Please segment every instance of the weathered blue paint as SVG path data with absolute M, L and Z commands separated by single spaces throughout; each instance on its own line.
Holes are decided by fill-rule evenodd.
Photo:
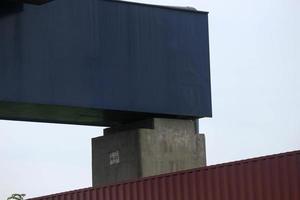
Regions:
M 211 99 L 208 32 L 208 15 L 204 12 L 188 11 L 130 3 L 95 0 L 58 0 L 39 6 L 26 4 L 13 6 L 2 3 L 0 10 L 0 118 L 9 119 L 53 122 L 98 125 L 111 125 L 154 116 L 192 118 L 211 116 Z M 90 120 L 81 120 L 83 111 Z M 72 108 L 81 109 L 81 112 L 72 112 Z M 65 110 L 64 119 L 58 116 Z M 53 112 L 51 116 L 47 116 L 47 112 Z

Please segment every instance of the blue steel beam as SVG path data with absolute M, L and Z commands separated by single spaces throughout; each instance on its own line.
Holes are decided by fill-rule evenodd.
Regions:
M 203 12 L 125 2 L 94 0 L 59 0 L 40 6 L 25 4 L 21 7 L 1 6 L 0 11 L 0 118 L 5 119 L 63 123 L 111 126 L 152 117 L 197 118 L 211 116 L 211 99 L 208 30 L 208 14 Z
M 19 3 L 19 4 L 22 3 L 26 3 L 30 4 L 41 5 L 49 2 L 53 0 L 1 0 L 4 2 Z

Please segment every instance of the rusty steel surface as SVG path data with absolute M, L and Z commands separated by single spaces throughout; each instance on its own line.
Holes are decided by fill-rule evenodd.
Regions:
M 30 199 L 33 200 L 300 200 L 300 151 L 295 151 L 287 153 L 234 162 L 179 172 L 152 177 L 96 188 L 90 188 Z

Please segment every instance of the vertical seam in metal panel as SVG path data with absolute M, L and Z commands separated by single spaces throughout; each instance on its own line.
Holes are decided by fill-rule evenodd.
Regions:
M 151 200 L 152 198 L 151 183 L 151 179 L 147 179 L 145 185 L 146 189 L 145 190 L 147 195 L 146 196 L 146 200 Z
M 182 181 L 182 175 L 180 172 L 177 177 L 178 177 L 178 180 L 177 185 L 178 183 L 177 187 L 178 185 L 178 190 L 177 195 L 178 193 L 178 199 L 181 200 L 183 196 L 184 191 L 183 190 L 182 183 L 181 185 Z
M 105 200 L 111 200 L 111 190 L 109 186 L 106 186 L 104 192 L 105 190 Z
M 234 191 L 233 180 L 232 165 L 229 165 L 227 169 L 227 176 L 228 190 L 228 194 L 229 200 L 237 200 L 234 197 Z
M 297 188 L 296 187 L 297 183 L 296 176 L 295 177 L 296 173 L 297 173 L 295 168 L 296 158 L 295 156 L 288 156 L 288 161 L 289 159 L 288 164 L 289 162 L 288 166 L 288 170 L 290 179 L 290 192 L 291 200 L 299 200 L 297 199 L 296 198 L 297 194 L 296 193 Z
M 276 164 L 277 165 L 273 165 L 277 168 L 273 168 L 276 169 L 274 173 L 274 177 L 276 178 L 276 192 L 278 196 L 278 198 L 277 196 L 278 200 L 281 200 L 283 196 L 281 190 L 282 192 L 281 184 L 281 180 L 280 182 L 282 173 L 281 169 L 280 164 L 281 161 L 280 158 L 278 158 L 274 159 L 274 160 Z
M 167 200 L 174 200 L 175 199 L 174 195 L 175 191 L 174 193 L 174 186 L 175 188 L 174 183 L 174 176 L 172 175 L 173 176 L 169 176 L 169 191 L 168 189 L 169 193 L 169 199 Z
M 88 190 L 89 198 L 88 200 L 93 200 L 93 191 L 94 189 L 93 188 L 89 188 Z
M 189 173 L 182 173 L 181 176 L 181 180 L 182 196 L 183 198 L 190 199 L 188 190 L 187 179 L 187 174 Z
M 99 196 L 101 197 L 100 200 L 105 200 L 104 197 L 104 191 L 103 186 L 100 190 L 99 188 L 100 195 Z
M 223 189 L 224 191 L 224 186 L 222 172 L 222 168 L 218 168 L 218 172 L 217 176 L 218 175 L 217 179 L 219 186 L 219 198 L 222 200 L 226 199 L 224 197 L 224 193 Z
M 132 185 L 131 190 L 131 195 L 132 193 L 131 197 L 131 200 L 137 200 L 137 186 L 136 182 L 132 182 L 131 185 Z
M 199 175 L 200 171 L 198 170 L 196 170 L 195 173 L 195 196 L 196 200 L 201 200 L 201 196 L 200 193 L 202 192 L 199 185 Z
M 198 188 L 201 192 L 200 193 L 200 198 L 201 200 L 205 200 L 206 199 L 205 194 L 205 182 L 204 184 L 205 178 L 205 170 L 200 170 L 202 171 L 199 171 L 198 175 L 198 179 L 199 185 L 198 183 Z
M 91 197 L 91 199 L 89 200 L 96 200 L 97 199 L 96 194 L 96 189 L 94 187 L 91 192 L 92 192 Z
M 300 199 L 300 153 L 294 156 L 297 158 L 296 161 L 296 172 L 297 188 L 297 199 Z
M 231 190 L 232 199 L 235 200 L 239 200 L 239 195 L 238 197 L 239 191 L 239 184 L 236 184 L 238 179 L 238 173 L 236 169 L 239 164 L 240 166 L 240 163 L 239 163 L 235 165 L 231 165 L 230 170 L 230 177 L 231 175 L 230 184 L 231 188 L 230 192 Z
M 170 198 L 169 181 L 170 176 L 166 176 L 165 179 L 165 187 L 166 195 L 165 193 L 166 199 L 167 200 L 171 199 Z
M 262 195 L 262 186 L 261 182 L 262 184 L 261 177 L 261 169 L 259 160 L 254 162 L 255 168 L 253 172 L 254 173 L 253 175 L 254 179 L 255 191 L 255 199 L 259 200 L 263 200 Z
M 143 186 L 144 182 L 142 181 L 138 181 L 138 199 L 140 200 L 144 200 L 145 198 L 144 199 L 144 195 L 145 191 L 144 193 L 144 187 Z
M 118 185 L 115 185 L 111 187 L 112 192 L 111 197 L 112 200 L 118 200 L 117 197 L 117 189 Z
M 228 168 L 227 168 L 223 166 L 224 167 L 219 168 L 222 170 L 222 177 L 224 192 L 223 191 L 224 198 L 223 196 L 224 200 L 230 200 L 229 193 L 230 195 L 229 189 L 230 191 L 229 182 L 229 173 Z
M 204 190 L 203 188 L 204 194 L 204 200 L 208 200 L 208 195 L 209 197 L 208 190 L 207 178 L 208 174 L 208 170 L 207 168 L 204 172 L 203 181 L 203 186 Z
M 80 190 L 81 196 L 82 198 L 79 200 L 86 200 L 85 196 L 86 192 L 82 190 Z
M 133 200 L 132 197 L 132 182 L 128 182 L 130 183 L 126 183 L 125 186 L 126 186 L 125 189 L 126 194 L 125 197 L 126 200 Z
M 288 158 L 289 157 L 285 156 L 282 158 L 283 170 L 283 176 L 284 182 L 283 180 L 284 195 L 283 199 L 290 199 L 290 186 L 288 168 Z
M 175 200 L 180 200 L 180 198 L 178 196 L 178 188 L 179 190 L 178 185 L 178 174 L 174 174 L 174 178 L 173 181 L 174 179 L 173 187 L 174 195 L 175 199 L 174 197 Z
M 157 200 L 157 191 L 155 178 L 152 178 L 151 181 L 152 194 L 154 194 L 152 196 L 153 200 Z
M 249 163 L 243 163 L 243 170 L 244 180 L 243 178 L 244 184 L 244 190 L 245 196 L 244 194 L 245 200 L 249 200 L 253 199 L 251 197 L 252 190 L 251 192 L 251 186 L 249 174 L 249 167 L 250 167 Z
M 75 200 L 80 200 L 80 197 L 79 194 L 80 196 L 79 192 L 76 192 Z
M 87 200 L 91 200 L 91 189 L 87 189 L 87 193 L 86 195 L 87 197 L 86 196 Z
M 255 199 L 257 195 L 256 196 L 255 188 L 256 178 L 254 176 L 256 175 L 255 170 L 255 163 L 253 162 L 248 162 L 249 168 L 249 174 L 248 172 L 249 178 L 249 185 L 251 189 L 250 191 L 252 192 L 250 193 L 252 198 L 248 199 L 250 200 Z
M 279 160 L 278 158 L 274 158 L 270 164 L 270 165 L 272 169 L 270 170 L 271 172 L 271 180 L 270 178 L 272 189 L 272 200 L 279 200 L 281 199 L 280 194 L 280 179 L 279 175 L 280 173 Z
M 214 195 L 213 199 L 215 200 L 219 200 L 221 199 L 220 194 L 220 186 L 218 170 L 217 168 L 213 168 L 212 171 L 212 188 Z
M 119 193 L 118 200 L 124 200 L 125 199 L 124 192 L 124 184 L 120 184 L 119 186 L 119 190 L 117 191 L 121 191 Z
M 155 184 L 157 188 L 157 200 L 160 200 L 161 187 L 160 186 L 160 177 L 156 177 L 156 184 Z
M 242 163 L 240 163 L 240 164 L 237 168 L 236 170 L 238 175 L 237 179 L 237 183 L 235 184 L 239 185 L 239 189 L 238 198 L 241 199 L 245 200 L 245 179 L 244 172 L 245 172 L 244 168 L 244 164 Z
M 81 199 L 79 200 L 86 200 L 86 192 L 81 190 Z
M 128 191 L 129 193 L 128 197 L 129 195 L 129 199 L 127 200 L 134 200 L 133 197 L 134 196 L 133 193 L 133 186 L 134 182 L 131 182 L 127 185 L 129 185 Z
M 130 182 L 131 183 L 126 183 L 126 199 L 128 200 L 132 200 L 132 190 L 131 192 L 132 183 Z
M 76 200 L 81 200 L 80 197 L 80 192 L 78 191 L 76 192 L 77 196 L 76 194 Z
M 160 198 L 158 199 L 163 200 L 167 200 L 167 190 L 166 177 L 161 177 L 160 180 L 161 185 Z
M 192 172 L 190 172 L 189 175 L 188 179 L 189 187 L 190 190 L 189 191 L 191 198 L 191 200 L 197 200 L 196 193 L 196 173 L 198 172 L 194 171 Z
M 145 200 L 149 199 L 146 197 L 148 196 L 147 191 L 147 184 L 148 180 L 144 180 L 143 183 L 144 199 Z
M 209 181 L 208 185 L 209 183 L 208 187 L 210 188 L 210 193 L 209 191 L 211 199 L 214 200 L 216 199 L 216 186 L 214 182 L 215 182 L 215 170 L 218 168 L 213 168 L 210 170 L 209 177 Z
M 274 158 L 270 158 L 270 160 L 269 158 L 265 164 L 265 169 L 267 173 L 266 174 L 266 180 L 267 184 L 266 195 L 268 200 L 274 200 L 273 195 L 273 193 L 272 186 L 273 188 L 272 177 L 273 179 L 272 174 L 272 168 L 275 167 L 271 165 L 274 160 Z
M 270 176 L 272 176 L 271 169 L 274 167 L 269 164 L 274 160 L 274 158 L 270 158 L 270 159 L 265 160 L 264 166 L 265 176 L 265 192 L 266 200 L 273 200 L 272 195 L 272 185 L 271 181 L 272 177 Z
M 154 181 L 154 183 L 153 187 L 155 192 L 154 193 L 155 197 L 154 195 L 154 200 L 159 200 L 159 192 L 158 181 L 158 177 L 155 177 L 153 181 Z
M 267 196 L 266 195 L 267 190 L 266 183 L 266 175 L 265 166 L 265 162 L 266 162 L 270 159 L 265 159 L 260 162 L 260 167 L 261 183 L 262 189 L 261 191 L 261 195 L 263 200 L 266 200 Z

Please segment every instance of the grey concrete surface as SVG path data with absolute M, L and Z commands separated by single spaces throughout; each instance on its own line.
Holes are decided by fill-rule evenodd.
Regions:
M 105 185 L 143 177 L 151 176 L 199 167 L 206 166 L 205 138 L 204 134 L 199 134 L 195 132 L 195 124 L 193 120 L 169 119 L 156 118 L 133 124 L 121 127 L 105 129 L 103 136 L 92 139 L 92 159 L 93 181 L 93 186 Z

